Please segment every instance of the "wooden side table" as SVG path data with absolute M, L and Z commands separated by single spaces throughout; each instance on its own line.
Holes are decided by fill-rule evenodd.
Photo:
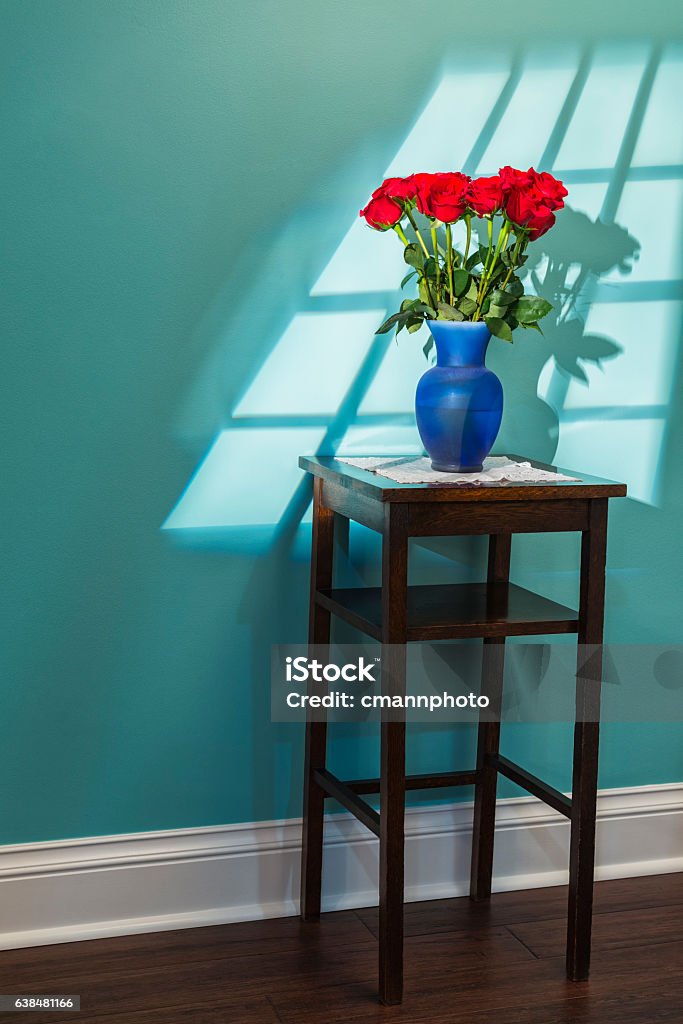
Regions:
M 392 649 L 391 674 L 405 672 L 405 664 L 396 664 L 408 641 L 482 637 L 484 650 L 482 686 L 491 699 L 490 708 L 500 708 L 506 636 L 577 633 L 579 644 L 602 644 L 608 499 L 626 495 L 625 485 L 582 475 L 580 481 L 483 485 L 399 484 L 328 457 L 302 457 L 298 464 L 315 478 L 310 603 L 309 643 L 328 644 L 333 613 Z M 326 769 L 326 722 L 309 720 L 306 727 L 301 912 L 304 921 L 320 916 L 324 799 L 335 798 L 380 839 L 379 996 L 385 1005 L 401 1002 L 403 982 L 404 818 L 405 791 L 474 784 L 475 798 L 470 897 L 483 901 L 491 896 L 497 779 L 502 774 L 571 819 L 567 971 L 570 980 L 586 979 L 589 972 L 593 890 L 601 673 L 601 658 L 593 655 L 577 679 L 572 792 L 571 799 L 500 754 L 500 721 L 479 722 L 477 760 L 474 770 L 405 777 L 405 722 L 382 721 L 379 779 L 341 781 Z M 512 533 L 578 531 L 582 533 L 580 595 L 578 613 L 509 582 Z M 426 587 L 408 587 L 408 538 L 455 535 L 489 535 L 488 582 Z M 335 516 L 360 523 L 382 534 L 382 583 L 381 588 L 333 589 L 333 549 Z M 378 791 L 380 796 L 379 815 L 362 797 Z M 535 463 L 539 467 L 556 473 L 556 468 Z

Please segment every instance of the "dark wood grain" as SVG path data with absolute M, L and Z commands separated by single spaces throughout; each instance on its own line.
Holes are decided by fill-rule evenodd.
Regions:
M 302 850 L 300 911 L 303 920 L 316 920 L 320 913 L 325 794 L 315 780 L 315 770 L 325 768 L 326 756 L 327 722 L 308 715 L 306 725 L 304 772 Z M 332 587 L 333 576 L 335 514 L 325 506 L 323 499 L 323 481 L 317 477 L 314 481 L 314 510 L 310 583 L 309 620 L 309 643 L 319 645 L 329 644 L 331 627 L 330 612 L 314 599 L 319 589 Z
M 314 779 L 327 796 L 335 800 L 350 812 L 376 836 L 380 833 L 379 814 L 351 788 L 327 770 L 319 769 L 314 772 Z
M 501 772 L 571 819 L 569 903 L 566 972 L 574 982 L 587 978 L 589 969 L 594 862 L 602 635 L 607 511 L 608 498 L 626 495 L 625 485 L 590 477 L 523 484 L 469 485 L 435 484 L 397 485 L 380 476 L 348 466 L 332 458 L 303 458 L 299 465 L 315 477 L 311 628 L 329 639 L 329 615 L 334 614 L 382 643 L 382 682 L 384 691 L 399 694 L 405 691 L 406 646 L 409 641 L 431 641 L 478 637 L 484 639 L 483 687 L 494 710 L 501 706 L 505 639 L 509 636 L 579 633 L 581 645 L 599 645 L 587 667 L 580 651 L 576 687 L 576 714 L 572 800 L 499 754 L 500 721 L 480 721 L 476 767 L 471 774 L 476 785 L 470 896 L 476 901 L 489 901 L 492 885 L 497 777 Z M 379 780 L 340 781 L 324 772 L 325 743 L 309 722 L 307 736 L 303 916 L 316 917 L 319 912 L 323 789 L 334 795 L 380 838 L 379 978 L 381 1002 L 390 1005 L 400 1002 L 402 989 L 405 768 L 405 722 L 382 712 Z M 509 583 L 512 533 L 580 531 L 582 536 L 580 609 L 578 613 Z M 408 587 L 408 537 L 490 534 L 487 583 Z M 338 590 L 315 581 L 323 577 L 316 563 L 331 568 L 332 544 L 322 540 L 332 513 L 382 531 L 382 587 Z M 380 817 L 359 795 L 373 792 L 379 781 Z M 443 784 L 436 776 L 430 776 L 429 785 Z
M 436 935 L 440 932 L 466 930 L 473 934 L 481 930 L 499 926 L 518 927 L 520 923 L 540 923 L 550 920 L 562 920 L 566 924 L 567 885 L 521 891 L 497 892 L 490 902 L 478 903 L 465 898 L 408 903 L 405 908 L 405 933 L 408 938 L 423 935 Z M 625 913 L 668 907 L 678 908 L 683 923 L 683 873 L 608 880 L 595 885 L 594 915 Z M 377 907 L 369 907 L 356 911 L 358 916 L 373 934 L 377 934 Z M 640 938 L 630 931 L 627 936 L 631 944 L 637 944 Z
M 567 887 L 497 894 L 490 903 L 475 903 L 465 898 L 406 905 L 406 999 L 401 1007 L 380 1007 L 376 1003 L 377 908 L 326 915 L 324 925 L 306 924 L 291 918 L 24 949 L 0 951 L 0 991 L 73 991 L 81 994 L 83 1009 L 79 1014 L 25 1014 L 26 1024 L 54 1024 L 55 1020 L 108 1024 L 322 1024 L 373 1022 L 412 1024 L 668 1024 L 680 1024 L 683 1001 L 683 874 L 606 881 L 596 885 L 593 971 L 590 982 L 571 984 L 565 981 L 563 951 Z
M 494 720 L 480 721 L 478 729 L 477 754 L 477 771 L 479 776 L 475 791 L 470 888 L 470 896 L 476 900 L 488 899 L 491 894 L 494 848 L 496 797 L 498 776 L 495 757 L 499 749 L 501 727 L 500 718 L 503 685 L 505 637 L 487 637 L 484 641 L 482 665 L 482 693 L 488 696 L 490 703 L 486 713 L 496 716 Z
M 369 497 L 358 491 L 338 483 L 325 480 L 323 484 L 323 495 L 325 504 L 347 520 L 352 519 L 377 532 L 382 533 L 384 529 L 384 511 L 383 504 L 377 496 Z
M 572 811 L 572 801 L 567 796 L 504 756 L 500 755 L 494 755 L 491 762 L 498 772 L 531 794 L 542 800 L 549 806 L 565 816 L 570 818 Z
M 637 943 L 647 946 L 681 940 L 683 909 L 680 904 L 634 909 L 611 913 L 596 913 L 593 918 L 592 947 L 594 951 L 631 948 L 637 936 Z M 564 951 L 566 924 L 563 916 L 546 920 L 529 922 L 511 923 L 507 926 L 536 957 L 561 957 Z
M 405 785 L 407 790 L 422 790 L 475 785 L 477 778 L 478 772 L 474 769 L 468 771 L 448 772 L 421 774 L 406 776 Z M 381 780 L 377 778 L 355 780 L 344 783 L 351 791 L 357 794 L 368 794 L 380 792 Z
M 79 942 L 5 950 L 0 950 L 0 992 L 8 992 L 13 987 L 27 991 L 35 984 L 54 983 L 64 992 L 62 979 L 80 976 L 85 964 L 90 973 L 99 977 L 123 975 L 142 969 L 173 969 L 177 966 L 249 956 L 269 957 L 289 950 L 317 954 L 321 951 L 347 946 L 375 945 L 372 932 L 355 912 L 345 911 L 325 914 L 325 928 L 311 927 L 296 917 L 253 921 L 224 925 L 141 934 Z
M 470 887 L 470 896 L 476 900 L 486 900 L 491 894 L 494 850 L 496 800 L 498 773 L 494 758 L 499 752 L 501 727 L 500 722 L 504 679 L 505 637 L 485 637 L 482 661 L 482 693 L 488 696 L 490 703 L 486 720 L 481 720 L 478 727 L 477 752 L 477 782 L 475 790 Z M 507 589 L 506 612 L 510 607 L 510 591 L 509 582 L 512 538 L 510 533 L 491 535 L 489 542 L 487 577 L 487 591 L 490 595 L 496 588 Z M 489 720 L 492 713 L 494 720 Z
M 487 574 L 487 583 L 509 583 L 512 546 L 512 533 L 507 533 L 491 535 L 489 540 Z
M 406 632 L 408 641 L 527 635 L 565 634 L 578 631 L 578 612 L 516 585 L 497 582 L 492 584 L 478 583 L 414 586 L 408 587 Z M 382 588 L 366 587 L 318 591 L 316 600 L 326 611 L 331 611 L 375 639 L 382 640 Z
M 443 931 L 467 930 L 473 934 L 483 929 L 502 926 L 518 927 L 520 923 L 542 923 L 549 920 L 566 922 L 567 885 L 521 891 L 497 892 L 490 902 L 478 903 L 464 898 L 405 904 L 405 936 L 435 935 Z M 594 915 L 610 914 L 617 916 L 635 911 L 650 910 L 656 913 L 662 908 L 673 907 L 683 923 L 683 872 L 661 876 L 657 875 L 635 878 L 615 879 L 597 883 L 595 887 Z M 359 909 L 356 914 L 373 934 L 377 934 L 377 907 Z M 640 940 L 635 932 L 626 932 L 627 944 L 636 945 Z
M 506 530 L 516 533 L 566 532 L 581 531 L 588 526 L 588 500 L 577 498 L 570 500 L 563 496 L 552 501 L 541 499 L 527 502 L 519 500 L 493 501 L 480 499 L 467 503 L 463 501 L 446 504 L 442 502 L 416 502 L 410 504 L 409 529 L 411 536 L 422 537 L 473 535 L 490 535 Z
M 600 699 L 602 671 L 602 653 L 607 533 L 607 498 L 592 500 L 589 527 L 582 535 L 581 561 L 579 645 L 596 645 L 589 660 L 580 650 L 581 671 L 576 684 L 576 721 L 574 734 L 567 949 L 567 974 L 573 981 L 588 978 L 590 966 L 592 912 L 598 772 Z
M 380 729 L 380 840 L 379 863 L 379 996 L 382 1003 L 390 1006 L 401 1002 L 403 989 L 404 820 L 405 812 L 405 721 L 391 721 L 383 714 Z M 382 689 L 384 693 L 400 694 L 405 692 L 407 621 L 408 561 L 407 505 L 386 505 L 382 550 L 382 580 L 381 593 Z
M 168 1007 L 158 1010 L 136 1012 L 128 1010 L 121 1013 L 108 1014 L 102 1018 L 108 1024 L 280 1024 L 280 1019 L 270 1001 L 264 997 L 239 1003 L 215 1008 L 197 1008 Z M 82 1024 L 87 1024 L 87 1019 L 82 1016 L 77 1020 Z M 52 1014 L 55 1023 L 61 1018 Z
M 474 962 L 453 957 L 446 971 L 435 947 L 436 960 L 431 964 L 428 954 L 416 957 L 411 947 L 406 958 L 405 1005 L 390 1011 L 372 1005 L 371 996 L 362 985 L 332 985 L 316 994 L 315 1006 L 298 996 L 275 998 L 273 1002 L 284 1024 L 346 1024 L 369 1021 L 398 1021 L 416 1024 L 510 1024 L 511 1020 L 519 1024 L 573 1021 L 594 1024 L 653 1024 L 661 1020 L 680 1023 L 683 998 L 683 940 L 649 946 L 596 952 L 594 975 L 590 983 L 571 984 L 565 979 L 563 958 L 525 960 L 483 956 Z
M 95 1012 L 95 1002 L 81 1000 L 82 1009 L 78 1017 L 66 1017 L 61 1013 L 54 1012 L 41 1017 L 31 1012 L 21 1013 L 21 1020 L 29 1024 L 55 1024 L 68 1021 L 86 1024 L 94 1020 L 100 1020 L 109 1024 L 280 1024 L 280 1019 L 271 1002 L 265 997 L 256 997 L 242 1001 L 228 1002 L 219 1007 L 167 1006 L 157 1009 L 138 1011 L 131 1007 L 121 1011 L 119 1003 L 113 1012 L 101 1016 Z

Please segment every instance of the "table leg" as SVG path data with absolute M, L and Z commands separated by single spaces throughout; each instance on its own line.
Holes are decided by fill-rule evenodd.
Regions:
M 470 896 L 477 901 L 490 898 L 492 885 L 497 781 L 497 770 L 490 760 L 498 754 L 500 741 L 500 715 L 501 711 L 504 667 L 505 638 L 490 638 L 485 640 L 482 658 L 482 692 L 489 697 L 490 703 L 486 713 L 488 721 L 480 721 L 478 732 L 477 761 L 478 780 L 475 789 L 475 798 L 470 887 Z M 489 542 L 488 583 L 509 581 L 511 550 L 511 534 L 491 535 Z
M 588 529 L 582 534 L 580 607 L 579 614 L 579 645 L 590 645 L 590 655 L 587 660 L 585 647 L 579 654 L 580 665 L 577 678 L 572 797 L 568 930 L 566 963 L 567 975 L 570 980 L 583 980 L 588 977 L 590 965 L 597 795 L 600 699 L 602 668 L 602 653 L 607 523 L 607 499 L 598 499 L 591 502 Z
M 470 887 L 470 896 L 476 900 L 485 900 L 491 897 L 494 848 L 496 803 L 498 771 L 492 760 L 499 752 L 500 734 L 500 714 L 502 698 L 504 663 L 505 638 L 486 638 L 484 642 L 482 673 L 482 692 L 489 696 L 490 702 L 486 714 L 495 715 L 498 720 L 481 721 L 478 730 L 477 761 L 478 779 L 475 788 L 475 797 Z
M 315 920 L 320 916 L 324 813 L 324 793 L 314 780 L 314 770 L 326 768 L 327 721 L 313 721 L 309 714 L 306 724 L 304 780 L 301 886 L 300 912 L 303 920 Z M 322 480 L 318 477 L 314 481 L 314 495 L 309 620 L 309 644 L 330 644 L 330 613 L 316 603 L 316 590 L 332 586 L 334 531 L 334 513 L 324 506 L 322 499 Z
M 383 713 L 381 729 L 380 778 L 380 840 L 379 993 L 381 1002 L 388 1005 L 401 1003 L 403 987 L 404 833 L 405 798 L 405 720 L 398 721 Z M 382 575 L 382 667 L 383 689 L 395 693 L 405 691 L 407 616 L 407 576 L 408 560 L 407 505 L 387 503 L 385 507 L 385 526 L 383 538 Z

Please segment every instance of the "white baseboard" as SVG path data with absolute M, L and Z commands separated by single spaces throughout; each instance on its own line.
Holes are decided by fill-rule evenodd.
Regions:
M 0 847 L 0 949 L 293 915 L 298 911 L 300 821 L 288 820 Z M 683 783 L 604 791 L 599 795 L 597 873 L 599 879 L 683 871 Z M 568 821 L 530 796 L 498 801 L 494 883 L 497 891 L 565 884 L 567 880 Z M 463 803 L 408 809 L 406 819 L 406 899 L 412 901 L 457 896 L 467 893 L 471 831 L 472 805 Z M 327 819 L 324 872 L 324 908 L 329 911 L 377 904 L 377 841 L 346 813 Z

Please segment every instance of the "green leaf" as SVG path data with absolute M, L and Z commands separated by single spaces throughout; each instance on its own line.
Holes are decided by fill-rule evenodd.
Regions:
M 400 310 L 396 317 L 400 319 L 405 323 L 409 320 L 419 320 L 421 323 L 427 315 L 431 318 L 436 318 L 436 312 L 432 306 L 418 299 L 404 299 L 401 304 Z
M 461 311 L 446 303 L 439 302 L 437 305 L 438 319 L 450 321 L 461 321 L 465 319 Z
M 413 333 L 418 330 L 423 326 L 424 320 L 422 319 L 412 319 L 406 322 L 406 326 L 409 333 Z
M 497 318 L 505 319 L 508 312 L 508 308 L 494 303 L 491 303 L 487 310 L 485 302 L 482 311 L 485 314 Z
M 491 293 L 491 300 L 493 304 L 500 306 L 505 306 L 515 302 L 515 296 L 507 291 L 503 291 L 497 288 Z
M 537 296 L 523 296 L 519 298 L 514 310 L 514 315 L 521 324 L 525 324 L 534 323 L 549 313 L 553 308 L 552 304 L 545 299 Z
M 465 295 L 466 298 L 476 300 L 478 296 L 479 282 L 472 277 L 470 285 Z
M 419 270 L 424 266 L 425 258 L 423 251 L 417 243 L 411 243 L 404 249 L 404 259 L 405 263 Z
M 435 312 L 431 305 L 422 302 L 419 298 L 413 299 L 406 299 L 401 302 L 401 312 L 408 312 L 412 311 L 423 312 L 428 312 L 435 316 Z
M 381 326 L 377 329 L 376 334 L 381 334 L 388 333 L 402 317 L 401 313 L 396 313 L 387 318 Z
M 515 297 L 521 297 L 524 293 L 524 284 L 514 275 L 513 275 L 505 288 L 505 292 Z
M 424 345 L 422 351 L 427 359 L 431 350 L 434 345 L 434 341 L 431 335 L 430 336 Z
M 436 318 L 436 311 L 430 306 L 417 300 L 404 300 L 401 305 L 401 310 L 387 318 L 376 332 L 376 334 L 382 334 L 387 333 L 391 330 L 393 326 L 397 325 L 397 333 L 411 321 L 422 323 L 427 314 L 432 318 Z
M 454 293 L 457 297 L 463 295 L 469 287 L 470 276 L 467 270 L 461 268 L 454 271 L 453 276 L 453 283 Z
M 422 268 L 422 273 L 426 276 L 432 278 L 436 278 L 436 263 L 434 257 L 430 257 L 426 259 Z
M 526 329 L 531 329 L 535 330 L 542 335 L 545 334 L 540 327 L 537 322 L 531 322 L 529 323 L 520 323 L 520 326 Z
M 507 342 L 513 343 L 511 327 L 501 318 L 493 316 L 486 316 L 485 323 L 493 335 Z
M 457 307 L 466 317 L 472 315 L 475 311 L 477 307 L 476 300 L 468 297 L 464 297 L 458 301 Z
M 417 274 L 417 270 L 413 270 L 406 275 L 402 280 L 400 286 L 401 289 Z
M 465 264 L 465 269 L 471 271 L 474 267 L 483 262 L 481 252 L 477 251 L 469 256 Z

